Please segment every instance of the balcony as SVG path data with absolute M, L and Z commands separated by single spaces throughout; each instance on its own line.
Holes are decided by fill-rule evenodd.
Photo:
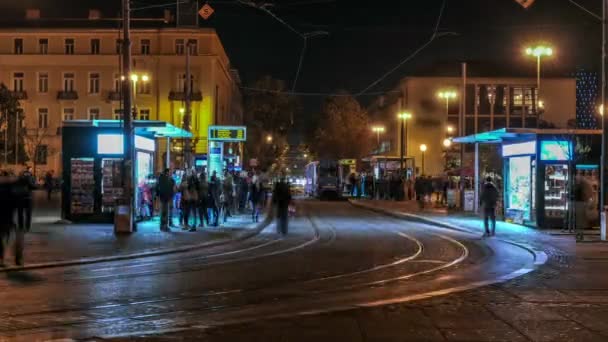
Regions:
M 60 100 L 77 100 L 78 98 L 78 93 L 75 91 L 59 91 L 58 94 L 57 99 Z
M 121 99 L 121 92 L 117 91 L 110 91 L 108 94 L 108 98 L 107 96 L 108 101 L 120 101 Z
M 170 91 L 169 96 L 169 100 L 172 101 L 185 101 L 186 97 L 185 92 L 181 91 Z M 198 91 L 193 91 L 191 95 L 191 101 L 202 101 L 202 92 Z
M 22 90 L 23 91 L 13 91 L 11 92 L 13 96 L 14 97 L 18 100 L 27 100 L 28 96 L 27 97 L 27 92 Z

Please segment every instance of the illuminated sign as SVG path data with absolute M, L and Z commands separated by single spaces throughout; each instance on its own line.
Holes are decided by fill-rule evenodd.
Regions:
M 560 140 L 556 141 L 541 141 L 540 150 L 540 160 L 553 161 L 551 160 L 559 161 L 563 161 L 570 160 L 572 155 L 572 143 L 568 141 L 564 140 Z
M 356 160 L 354 159 L 343 159 L 339 161 L 340 166 L 341 165 L 356 165 Z
M 242 126 L 209 126 L 209 141 L 222 141 L 226 142 L 235 141 L 246 141 L 246 127 Z
M 503 145 L 502 149 L 502 153 L 503 157 L 506 157 L 518 155 L 529 155 L 536 154 L 536 141 L 531 141 L 527 142 L 505 145 Z
M 152 139 L 146 138 L 139 136 L 135 135 L 135 148 L 138 149 L 153 152 L 155 151 L 155 141 Z
M 97 154 L 105 154 L 122 155 L 124 152 L 124 140 L 122 134 L 97 134 Z

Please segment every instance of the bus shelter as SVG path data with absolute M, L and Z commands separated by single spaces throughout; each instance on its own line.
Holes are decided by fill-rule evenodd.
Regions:
M 124 135 L 121 120 L 75 120 L 64 122 L 62 129 L 62 161 L 63 165 L 62 210 L 62 218 L 76 222 L 112 222 L 116 203 L 123 198 L 123 179 Z M 136 213 L 140 211 L 141 194 L 137 191 L 141 185 L 150 180 L 150 176 L 157 173 L 154 166 L 158 155 L 157 138 L 166 138 L 168 148 L 172 138 L 192 138 L 191 133 L 162 121 L 149 121 L 134 121 L 135 145 L 134 176 Z M 169 166 L 170 148 L 167 149 L 165 167 Z

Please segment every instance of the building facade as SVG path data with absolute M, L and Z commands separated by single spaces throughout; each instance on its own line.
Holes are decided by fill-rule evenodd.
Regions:
M 61 171 L 61 127 L 64 120 L 122 119 L 121 83 L 125 78 L 121 71 L 121 32 L 117 29 L 118 21 L 92 18 L 55 25 L 48 25 L 34 17 L 21 26 L 0 29 L 0 81 L 18 96 L 24 113 L 22 134 L 41 137 L 39 146 L 30 160 L 35 157 L 39 172 L 47 170 Z M 241 124 L 243 116 L 238 74 L 233 68 L 215 30 L 206 28 L 175 28 L 165 21 L 156 21 L 151 25 L 136 22 L 131 32 L 132 74 L 137 76 L 137 81 L 126 75 L 134 83 L 134 104 L 137 120 L 162 120 L 182 128 L 184 108 L 186 73 L 186 51 L 190 48 L 190 60 L 192 99 L 192 117 L 191 130 L 194 136 L 196 154 L 205 154 L 207 149 L 207 131 L 210 124 Z M 179 142 L 173 142 L 174 156 L 178 157 L 183 145 Z M 159 162 L 166 149 L 166 144 L 159 144 Z
M 462 79 L 457 77 L 407 77 L 402 80 L 396 90 L 375 101 L 370 108 L 372 119 L 385 126 L 386 130 L 381 137 L 381 153 L 399 156 L 400 152 L 400 122 L 397 116 L 399 112 L 408 112 L 413 115 L 407 122 L 406 144 L 406 156 L 414 157 L 418 168 L 421 166 L 422 152 L 419 145 L 425 144 L 427 148 L 425 152 L 425 174 L 434 175 L 443 174 L 446 164 L 444 140 L 452 136 L 468 135 L 507 127 L 512 128 L 532 128 L 543 127 L 566 128 L 576 124 L 576 78 L 542 78 L 541 83 L 541 102 L 537 101 L 537 86 L 535 78 L 490 77 L 467 77 L 464 104 L 461 108 L 462 94 Z M 458 132 L 460 110 L 464 110 L 464 132 Z M 438 96 L 439 92 L 453 92 L 456 96 L 447 100 Z M 536 120 L 540 111 L 540 122 Z M 456 148 L 452 145 L 448 150 Z

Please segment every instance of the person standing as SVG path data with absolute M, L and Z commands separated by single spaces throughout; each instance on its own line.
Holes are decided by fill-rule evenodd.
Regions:
M 36 182 L 31 169 L 29 166 L 21 175 L 18 179 L 15 188 L 17 199 L 17 208 L 18 228 L 23 231 L 27 232 L 31 229 L 32 209 L 33 209 L 32 192 L 36 187 Z
M 212 211 L 213 215 L 213 226 L 219 226 L 219 201 L 220 193 L 221 189 L 220 188 L 221 184 L 219 182 L 216 171 L 213 171 L 208 187 L 209 191 L 207 197 L 207 202 L 209 207 Z
M 198 198 L 198 207 L 200 223 L 200 227 L 203 228 L 205 221 L 208 227 L 210 223 L 208 212 L 208 202 L 209 184 L 207 180 L 207 176 L 204 171 L 199 175 L 198 190 L 199 195 Z
M 17 181 L 17 177 L 11 176 L 8 172 L 4 171 L 0 174 L 0 268 L 5 267 L 4 260 L 6 244 L 10 235 L 15 229 L 14 215 L 16 208 L 15 186 Z M 23 260 L 22 255 L 24 246 L 15 244 L 15 256 L 17 264 L 22 264 Z M 23 243 L 23 239 L 17 239 L 17 242 Z
M 485 231 L 483 236 L 486 237 L 495 235 L 496 219 L 496 215 L 495 211 L 499 195 L 497 187 L 494 184 L 491 177 L 487 177 L 485 182 L 483 186 L 482 192 L 480 198 L 480 203 L 483 207 L 484 219 L 484 227 Z M 491 221 L 491 230 L 490 232 L 489 225 L 488 219 L 492 220 Z
M 259 211 L 258 207 L 260 200 L 262 190 L 258 173 L 256 172 L 252 177 L 252 181 L 251 181 L 249 193 L 252 210 L 252 222 L 258 222 L 259 215 Z
M 231 209 L 233 201 L 234 196 L 233 195 L 233 180 L 232 176 L 228 170 L 225 170 L 224 174 L 224 178 L 222 184 L 222 195 L 223 193 L 222 209 L 224 217 L 223 222 L 225 223 L 228 217 L 231 217 Z
M 171 176 L 169 169 L 165 169 L 159 177 L 157 184 L 157 193 L 161 203 L 161 220 L 160 231 L 170 231 L 169 227 L 172 223 L 171 213 L 171 209 L 173 205 L 173 199 L 175 191 L 175 182 Z
M 278 230 L 282 235 L 286 235 L 288 231 L 288 226 L 289 206 L 291 202 L 291 198 L 290 187 L 289 183 L 285 180 L 285 174 L 281 174 L 279 181 L 275 185 L 275 186 L 272 198 L 273 203 L 276 207 L 276 212 L 278 224 L 277 225 Z

